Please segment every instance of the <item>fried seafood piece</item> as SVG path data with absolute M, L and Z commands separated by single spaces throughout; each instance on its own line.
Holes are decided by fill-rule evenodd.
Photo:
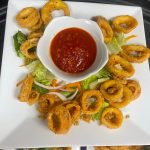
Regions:
M 40 18 L 36 24 L 35 25 L 28 28 L 30 31 L 35 31 L 45 28 L 43 26 L 43 22 L 41 18 Z
M 26 28 L 30 28 L 37 24 L 38 20 L 39 22 L 40 16 L 40 15 L 37 9 L 33 7 L 27 7 L 25 8 L 24 8 L 17 14 L 16 19 L 17 23 L 22 27 Z
M 123 95 L 123 85 L 121 84 L 116 80 L 108 80 L 104 82 L 103 82 L 100 87 L 100 91 L 105 99 L 109 101 L 110 102 L 115 102 L 121 99 Z
M 29 39 L 22 43 L 21 47 L 20 48 L 21 51 L 23 55 L 24 55 L 28 58 L 30 59 L 34 59 L 37 58 L 36 51 L 36 49 L 37 43 L 39 39 L 35 38 L 31 38 L 33 39 Z
M 53 108 L 51 107 L 55 105 L 54 104 L 58 101 L 56 97 L 53 95 L 47 94 L 43 94 L 45 95 L 41 95 L 38 102 L 38 108 L 37 108 L 39 112 L 40 112 L 43 117 L 47 117 L 48 112 L 50 108 Z
M 131 102 L 132 94 L 131 90 L 129 88 L 125 87 L 123 87 L 123 95 L 121 99 L 115 102 L 112 102 L 111 100 L 110 105 L 117 108 L 122 108 L 126 106 Z
M 83 113 L 88 114 L 94 114 L 98 112 L 102 106 L 104 98 L 103 99 L 102 95 L 99 90 L 87 90 L 89 91 L 85 91 L 82 96 L 81 101 L 81 106 Z
M 92 120 L 92 115 L 88 114 L 82 114 L 80 117 L 80 119 L 88 123 L 90 123 Z
M 65 147 L 62 149 L 67 150 L 72 150 L 72 148 L 70 147 Z
M 123 50 L 120 52 L 120 54 L 123 58 L 132 63 L 141 63 L 148 59 L 150 56 L 150 49 L 149 49 L 142 45 L 137 45 L 131 44 L 133 45 L 127 45 L 122 47 Z
M 114 75 L 112 75 L 112 78 L 121 84 L 123 84 L 123 85 L 127 84 L 127 80 L 126 79 L 122 79 L 117 77 Z
M 141 88 L 139 82 L 135 80 L 127 80 L 126 88 L 127 86 L 132 93 L 131 100 L 135 100 L 136 99 L 140 96 L 141 92 Z
M 21 87 L 20 92 L 18 98 L 19 100 L 23 102 L 27 102 L 30 95 L 30 93 L 32 89 L 33 80 L 34 80 L 33 76 L 30 74 L 28 74 L 23 80 L 21 84 Z
M 74 102 L 72 102 L 67 104 L 64 106 L 68 109 L 71 116 L 72 122 L 75 126 L 76 125 L 78 124 L 79 117 L 80 119 L 81 110 L 80 106 Z
M 49 0 L 43 7 L 41 10 L 41 17 L 45 25 L 49 23 L 52 19 L 52 14 L 51 16 L 52 11 L 57 10 L 62 10 L 64 11 L 64 15 L 67 16 L 71 15 L 70 14 L 70 12 L 67 4 L 64 2 L 60 0 Z
M 29 99 L 28 97 L 27 103 L 30 105 L 32 105 L 38 101 L 40 94 L 40 93 L 35 90 L 31 90 L 30 94 L 29 95 Z
M 95 150 L 110 150 L 109 146 L 95 146 Z
M 93 18 L 97 23 L 102 31 L 104 38 L 104 42 L 107 43 L 111 42 L 111 41 L 113 37 L 113 31 L 109 23 L 104 17 L 100 16 L 97 16 Z
M 100 122 L 101 123 L 109 128 L 116 129 L 114 128 L 118 128 L 122 125 L 123 119 L 123 115 L 121 111 L 117 108 L 111 107 L 107 107 L 109 108 L 105 108 L 102 114 L 102 116 Z
M 119 32 L 128 33 L 132 31 L 134 29 L 135 29 L 138 24 L 137 20 L 133 17 L 128 15 L 123 15 L 115 17 L 112 21 L 112 29 L 113 27 L 114 31 Z
M 70 147 L 51 147 L 51 150 L 72 150 L 72 148 Z
M 143 146 L 97 146 L 96 148 L 95 146 L 95 150 L 142 150 Z
M 107 64 L 106 63 L 106 67 L 108 70 L 109 71 L 114 75 L 119 78 L 127 78 L 133 76 L 135 71 L 131 63 L 128 62 L 128 61 L 121 57 L 117 55 L 113 55 L 115 54 L 111 55 Z
M 128 146 L 97 146 L 99 147 L 95 147 L 95 150 L 130 150 Z
M 27 38 L 30 39 L 34 39 L 35 38 L 40 39 L 43 34 L 43 32 L 41 31 L 35 31 L 33 32 L 32 32 L 29 34 Z
M 48 128 L 56 134 L 66 134 L 69 130 L 72 124 L 71 117 L 71 116 L 68 109 L 64 106 L 60 105 L 58 105 L 54 107 L 49 111 L 47 118 L 48 124 Z

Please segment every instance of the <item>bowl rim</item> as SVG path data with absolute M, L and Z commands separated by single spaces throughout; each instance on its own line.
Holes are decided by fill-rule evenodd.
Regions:
M 42 37 L 40 39 L 37 46 L 37 55 L 40 60 L 44 66 L 58 78 L 68 82 L 75 82 L 83 80 L 87 78 L 93 74 L 97 73 L 98 71 L 102 69 L 107 62 L 108 60 L 108 51 L 106 46 L 104 42 L 104 38 L 103 37 L 102 32 L 97 24 L 93 21 L 89 19 L 81 19 L 65 16 L 61 17 L 58 17 L 53 19 L 47 26 L 44 32 Z M 98 36 L 95 38 L 93 38 L 93 34 L 92 36 L 89 31 L 89 30 L 79 27 L 78 27 L 74 25 L 73 27 L 81 28 L 82 29 L 87 32 L 91 35 L 94 40 L 96 44 L 97 50 L 98 50 L 97 44 L 99 39 L 99 44 L 100 42 L 102 46 L 101 49 L 102 47 L 101 53 L 103 50 L 103 55 L 106 55 L 104 56 L 100 56 L 105 58 L 101 58 L 101 66 L 97 66 L 93 67 L 96 69 L 89 71 L 88 69 L 92 66 L 94 65 L 95 61 L 93 63 L 89 68 L 82 72 L 85 72 L 83 73 L 67 73 L 59 68 L 55 63 L 50 61 L 49 64 L 49 65 L 45 62 L 44 58 L 41 57 L 40 48 L 39 48 L 41 43 L 43 42 L 44 38 L 46 38 L 51 28 L 51 26 L 56 25 L 57 21 L 58 23 L 60 21 L 69 21 L 74 23 L 75 22 L 79 22 L 79 25 L 82 21 L 82 23 L 91 26 L 90 28 L 93 28 L 93 30 L 98 31 L 97 35 L 101 36 L 98 38 Z M 67 26 L 66 27 L 61 29 L 62 30 L 57 30 L 57 32 L 55 32 L 55 35 L 53 35 L 49 42 L 48 47 L 50 47 L 50 44 L 53 39 L 57 33 L 58 33 L 64 29 L 71 28 Z M 49 54 L 49 60 L 52 59 Z M 98 56 L 96 53 L 96 57 L 95 60 L 96 60 Z M 53 68 L 52 64 L 56 66 Z M 90 72 L 85 73 L 86 71 L 87 70 Z M 46 50 L 49 51 L 49 50 L 50 49 Z M 59 73 L 61 72 L 62 74 Z M 95 27 L 92 27 L 93 26 Z

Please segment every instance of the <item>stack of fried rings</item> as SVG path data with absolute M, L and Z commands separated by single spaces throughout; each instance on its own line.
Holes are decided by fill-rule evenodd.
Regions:
M 37 93 L 37 91 L 32 90 L 33 78 L 34 77 L 30 74 L 25 77 L 25 78 L 22 82 L 21 91 L 19 97 L 20 101 L 25 101 L 29 104 L 34 104 L 32 103 L 38 102 L 38 110 L 41 114 L 42 116 L 47 118 L 48 122 L 48 128 L 57 134 L 64 134 L 68 132 L 71 127 L 72 124 L 78 124 L 78 121 L 81 115 L 81 113 L 83 114 L 92 115 L 97 113 L 103 106 L 104 99 L 109 102 L 110 106 L 104 109 L 100 122 L 110 128 L 117 128 L 121 126 L 123 120 L 122 113 L 119 109 L 124 107 L 126 106 L 131 102 L 136 99 L 140 96 L 141 90 L 140 86 L 138 82 L 134 80 L 127 80 L 126 84 L 120 84 L 122 83 L 115 81 L 117 80 L 108 80 L 102 83 L 100 87 L 100 91 L 98 90 L 90 90 L 83 92 L 82 96 L 79 104 L 79 101 L 70 101 L 65 103 L 56 96 L 47 94 L 41 95 L 39 98 L 39 93 Z
M 116 128 L 120 127 L 123 119 L 122 114 L 122 112 L 118 109 L 121 108 L 122 108 L 126 106 L 131 102 L 139 97 L 141 93 L 141 88 L 138 82 L 134 80 L 127 80 L 126 84 L 123 85 L 115 80 L 108 80 L 104 82 L 103 82 L 100 87 L 100 91 L 104 97 L 109 103 L 111 107 L 109 108 L 105 108 L 107 109 L 103 111 L 101 119 L 101 123 L 105 125 L 110 128 Z
M 24 8 L 17 14 L 16 19 L 17 22 L 21 27 L 29 29 L 30 31 L 34 31 L 38 30 L 42 28 L 43 22 L 41 19 L 39 11 L 35 8 L 33 7 L 28 7 Z

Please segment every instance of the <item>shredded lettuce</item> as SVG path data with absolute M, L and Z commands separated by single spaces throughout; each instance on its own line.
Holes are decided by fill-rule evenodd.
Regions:
M 97 80 L 97 76 L 96 75 L 92 75 L 92 76 L 86 79 L 81 82 L 81 86 L 83 90 L 88 90 L 89 88 L 89 84 Z
M 32 85 L 32 89 L 37 91 L 41 94 L 45 94 L 49 92 L 48 90 L 44 88 L 34 84 Z
M 111 42 L 107 44 L 108 49 L 110 54 L 118 54 L 121 50 L 122 52 L 122 50 L 121 46 L 125 45 L 125 38 L 124 33 L 119 33 L 117 34 L 113 37 Z
M 25 34 L 24 34 L 20 31 L 19 31 L 13 36 L 15 51 L 16 49 L 17 56 L 24 59 L 25 57 L 20 50 L 20 47 L 23 42 L 27 40 L 27 38 Z
M 125 39 L 124 33 L 119 33 L 115 36 L 117 41 L 120 46 L 122 46 L 126 44 Z
M 92 86 L 92 89 L 95 88 L 93 86 L 98 86 L 95 84 L 99 82 L 100 82 L 101 84 L 102 80 L 106 81 L 104 80 L 112 78 L 111 77 L 111 73 L 110 75 L 109 71 L 104 68 L 97 73 L 84 80 L 81 82 L 81 86 L 83 90 L 87 90 L 91 89 L 91 87 L 89 86 Z M 92 83 L 95 85 L 91 85 L 90 84 Z M 100 81 L 99 79 L 101 79 L 101 83 Z M 95 83 L 93 83 L 94 81 Z
M 55 77 L 51 72 L 47 70 L 44 66 L 39 60 L 36 60 L 32 62 L 26 66 L 31 73 L 32 71 L 32 75 L 33 75 L 35 80 L 40 83 L 48 86 L 49 84 L 50 86 L 51 82 Z
M 95 120 L 99 120 L 101 118 L 103 110 L 110 105 L 108 104 L 110 103 L 108 103 L 104 101 L 103 104 L 102 108 L 98 111 L 100 112 L 95 113 L 97 114 L 92 115 L 92 119 Z
M 31 72 L 33 72 L 35 68 L 40 62 L 39 60 L 37 60 L 30 62 L 27 66 L 26 64 L 27 69 Z
M 122 52 L 122 49 L 117 40 L 116 41 L 116 37 L 113 37 L 111 42 L 107 44 L 108 49 L 110 54 L 118 54 L 121 50 Z
M 71 92 L 63 91 L 59 93 L 61 93 L 61 94 L 68 98 L 69 97 L 75 92 Z
M 98 79 L 95 81 L 89 84 L 89 89 L 97 89 L 99 87 L 100 83 L 104 82 L 105 81 L 111 79 L 108 77 L 105 77 Z

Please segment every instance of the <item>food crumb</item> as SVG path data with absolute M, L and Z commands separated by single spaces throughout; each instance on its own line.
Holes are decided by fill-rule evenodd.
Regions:
M 130 117 L 130 115 L 128 113 L 126 116 L 125 114 L 125 119 L 131 118 Z

